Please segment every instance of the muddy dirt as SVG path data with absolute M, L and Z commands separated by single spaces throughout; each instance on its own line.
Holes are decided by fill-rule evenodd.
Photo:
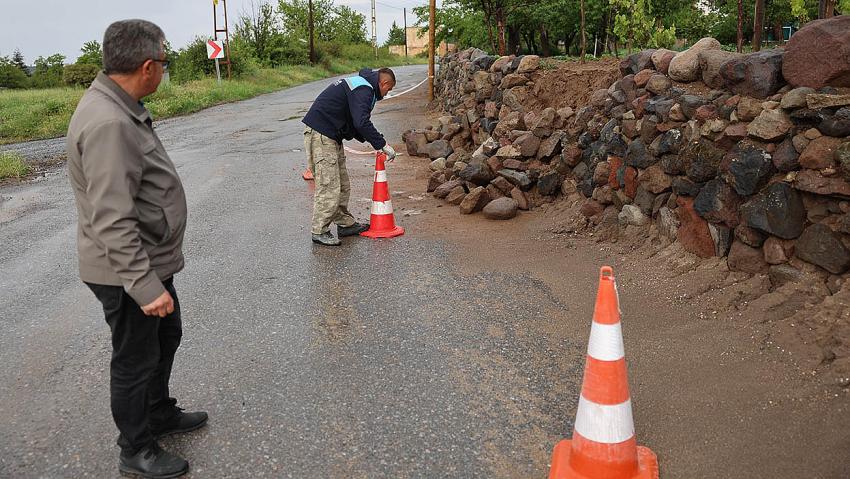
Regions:
M 591 94 L 598 89 L 606 89 L 619 78 L 619 60 L 613 58 L 609 58 L 598 61 L 582 63 L 576 62 L 560 62 L 555 69 L 542 69 L 533 76 L 534 86 L 529 97 L 529 109 L 540 109 L 551 106 L 557 109 L 568 106 L 575 109 L 588 104 Z

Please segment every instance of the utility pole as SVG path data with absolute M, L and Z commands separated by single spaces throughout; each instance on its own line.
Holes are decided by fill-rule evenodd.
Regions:
M 436 4 L 436 0 L 430 0 L 429 17 L 429 74 L 428 79 L 429 101 L 433 101 L 434 97 L 434 84 L 435 62 L 435 26 Z
M 229 36 L 227 14 L 226 0 L 222 0 L 224 13 L 224 24 L 223 28 L 219 28 L 218 23 L 216 8 L 218 4 L 219 0 L 213 0 L 214 37 L 214 40 L 218 40 L 219 33 L 224 33 L 225 43 L 224 42 L 225 52 L 225 60 L 224 62 L 227 66 L 227 78 L 231 79 L 231 58 L 229 44 Z M 218 65 L 218 60 L 215 61 Z
M 406 12 L 406 8 L 403 8 L 404 16 L 404 46 L 405 56 L 406 62 L 408 59 L 408 50 L 407 31 Z
M 371 9 L 372 17 L 371 15 L 372 27 L 372 41 L 375 51 L 375 58 L 378 59 L 378 49 L 376 33 L 376 13 L 375 0 L 372 0 L 371 5 Z
M 314 28 L 313 5 L 312 0 L 308 0 L 308 12 L 309 34 L 309 60 L 311 65 L 314 65 L 316 61 L 315 55 L 314 44 Z

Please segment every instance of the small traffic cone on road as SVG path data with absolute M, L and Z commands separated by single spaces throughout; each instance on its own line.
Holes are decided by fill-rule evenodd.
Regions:
M 385 167 L 386 156 L 383 152 L 378 152 L 376 158 L 376 168 L 373 189 L 371 213 L 370 226 L 369 230 L 361 233 L 362 236 L 374 238 L 388 238 L 402 235 L 405 232 L 403 228 L 395 224 L 392 202 L 390 198 Z
M 310 168 L 307 168 L 302 175 L 302 178 L 307 181 L 314 180 L 314 177 L 313 173 Z
M 559 442 L 554 448 L 549 479 L 659 479 L 659 469 L 656 456 L 649 448 L 637 446 L 628 384 L 620 318 L 619 302 L 612 267 L 601 267 L 599 286 L 589 341 L 584 378 L 575 421 L 573 437 Z

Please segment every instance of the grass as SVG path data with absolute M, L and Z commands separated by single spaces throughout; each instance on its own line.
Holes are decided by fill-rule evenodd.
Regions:
M 23 158 L 19 154 L 12 152 L 0 152 L 0 180 L 7 178 L 20 178 L 27 175 L 30 171 L 30 167 L 25 162 Z
M 359 68 L 423 63 L 422 59 L 411 57 L 407 63 L 402 57 L 383 55 L 377 58 L 347 60 L 333 59 L 316 66 L 288 66 L 272 69 L 260 69 L 231 81 L 223 81 L 220 87 L 213 77 L 180 84 L 162 84 L 158 91 L 144 100 L 155 119 L 159 119 L 192 113 L 214 105 L 246 99 L 262 94 L 333 76 L 358 70 Z M 70 118 L 84 92 L 82 88 L 67 87 L 41 90 L 0 90 L 0 145 L 62 136 L 66 133 Z

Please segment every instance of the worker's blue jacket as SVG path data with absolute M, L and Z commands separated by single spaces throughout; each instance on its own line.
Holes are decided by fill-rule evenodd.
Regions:
M 315 100 L 302 122 L 314 130 L 340 143 L 344 140 L 356 139 L 362 142 L 367 141 L 376 151 L 387 145 L 384 137 L 377 131 L 369 118 L 376 101 L 382 99 L 379 86 L 379 74 L 367 68 L 361 70 L 358 76 L 338 80 L 325 89 Z

